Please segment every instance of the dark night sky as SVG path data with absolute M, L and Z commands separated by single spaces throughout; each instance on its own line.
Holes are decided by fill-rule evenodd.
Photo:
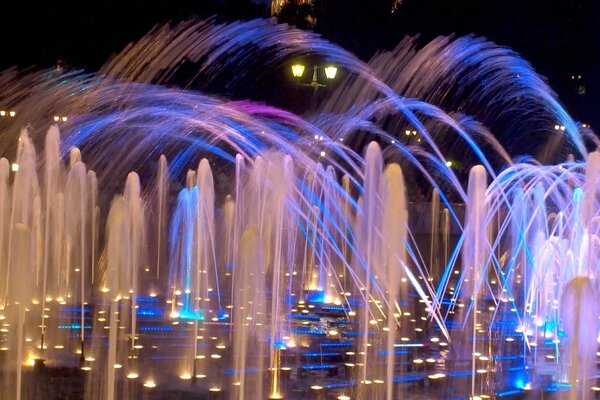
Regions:
M 559 93 L 561 99 L 576 118 L 597 125 L 600 121 L 595 111 L 600 101 L 600 80 L 595 76 L 600 66 L 598 50 L 600 43 L 600 2 L 593 0 L 504 0 L 500 1 L 478 0 L 405 0 L 393 16 L 387 12 L 391 0 L 320 0 L 326 9 L 316 28 L 327 38 L 355 52 L 364 58 L 369 56 L 377 47 L 394 45 L 406 34 L 421 34 L 424 41 L 441 34 L 461 34 L 474 33 L 515 49 L 531 62 L 538 71 L 549 78 L 551 86 Z M 156 24 L 185 19 L 194 16 L 204 17 L 217 14 L 226 19 L 250 18 L 266 16 L 265 11 L 246 0 L 163 0 L 50 1 L 39 5 L 29 0 L 4 3 L 0 15 L 0 69 L 14 65 L 47 67 L 54 65 L 61 58 L 68 66 L 95 70 L 112 53 L 120 50 L 128 43 L 139 38 Z M 577 95 L 571 76 L 581 74 L 587 91 L 584 96 Z

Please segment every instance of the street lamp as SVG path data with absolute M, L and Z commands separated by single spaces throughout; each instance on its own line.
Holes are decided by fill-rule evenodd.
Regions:
M 292 70 L 292 73 L 295 78 L 298 78 L 302 77 L 303 74 L 305 69 L 305 66 L 301 64 L 295 64 L 291 66 Z
M 332 65 L 321 66 L 317 65 L 313 65 L 313 74 L 312 79 L 310 83 L 303 83 L 303 85 L 313 87 L 316 92 L 319 87 L 324 87 L 326 85 L 318 81 L 318 72 L 319 68 L 323 69 L 327 80 L 333 80 L 337 75 L 338 69 L 336 66 Z M 304 75 L 305 65 L 301 64 L 295 64 L 291 66 L 293 78 L 300 79 Z
M 337 67 L 333 66 L 328 66 L 324 68 L 326 76 L 329 80 L 335 79 L 335 78 L 337 74 Z

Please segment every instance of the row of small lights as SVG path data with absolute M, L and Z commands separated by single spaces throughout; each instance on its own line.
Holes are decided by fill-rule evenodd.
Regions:
M 12 111 L 0 110 L 0 117 L 15 117 L 16 115 L 16 111 Z M 67 116 L 58 116 L 56 115 L 52 117 L 55 122 L 61 122 L 59 121 L 66 122 L 67 122 L 68 118 Z
M 554 131 L 555 130 L 565 131 L 566 129 L 567 128 L 563 125 L 555 125 L 554 127 Z M 583 128 L 591 128 L 591 125 L 585 123 L 580 126 Z

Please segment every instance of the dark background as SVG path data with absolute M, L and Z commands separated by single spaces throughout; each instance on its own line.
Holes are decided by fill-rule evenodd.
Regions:
M 423 44 L 437 35 L 474 33 L 514 49 L 533 64 L 537 71 L 544 75 L 574 117 L 595 127 L 600 123 L 596 110 L 600 97 L 600 81 L 596 74 L 600 66 L 598 51 L 600 43 L 600 2 L 595 0 L 532 1 L 528 0 L 403 0 L 392 13 L 393 0 L 316 0 L 313 7 L 291 5 L 282 12 L 279 19 L 307 28 L 306 14 L 314 18 L 312 28 L 330 40 L 366 59 L 378 48 L 392 47 L 405 35 L 420 34 Z M 204 17 L 216 15 L 223 20 L 249 19 L 259 17 L 269 17 L 268 5 L 245 0 L 107 0 L 102 2 L 70 1 L 36 2 L 25 0 L 4 2 L 0 5 L 0 69 L 16 65 L 22 68 L 31 66 L 48 67 L 61 63 L 70 68 L 83 68 L 93 72 L 112 54 L 122 49 L 127 43 L 137 40 L 158 23 L 177 22 L 193 16 Z

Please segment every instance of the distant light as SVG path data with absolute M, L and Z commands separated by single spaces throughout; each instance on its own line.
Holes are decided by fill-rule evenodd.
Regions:
M 15 163 L 12 163 L 11 168 L 12 172 L 17 172 L 19 169 L 19 164 Z
M 305 66 L 300 64 L 296 64 L 291 66 L 293 76 L 297 78 L 302 77 L 303 74 L 305 69 Z
M 129 379 L 137 379 L 139 377 L 138 373 L 134 372 L 129 372 L 131 373 L 128 373 L 126 377 Z
M 560 128 L 561 131 L 565 131 L 566 127 L 563 125 L 561 125 Z
M 53 119 L 56 123 L 57 122 L 60 120 L 60 117 L 58 116 L 54 116 Z
M 34 366 L 36 361 L 38 358 L 37 356 L 33 355 L 30 354 L 26 361 L 25 360 L 24 365 L 29 366 Z
M 413 136 L 416 136 L 417 135 L 417 131 L 415 130 L 412 131 Z
M 68 117 L 64 116 L 60 119 L 64 122 L 66 122 L 68 119 Z
M 411 133 L 410 130 L 406 130 L 405 133 L 408 137 Z
M 436 374 L 429 375 L 428 378 L 434 380 L 440 379 L 445 377 L 445 374 L 439 373 L 434 373 Z
M 582 124 L 583 129 L 584 128 L 587 128 L 587 124 L 583 123 L 585 124 Z
M 329 66 L 325 68 L 325 72 L 327 79 L 335 79 L 335 78 L 337 74 L 337 67 L 333 66 Z
M 445 165 L 449 168 L 451 168 L 453 164 L 453 162 L 449 160 L 450 161 L 446 161 Z
M 4 117 L 6 115 L 6 111 L 4 110 L 0 110 L 0 116 Z
M 16 113 L 15 111 L 10 111 L 9 113 L 10 117 L 15 117 Z
M 321 151 L 320 154 L 321 157 L 325 157 L 326 156 L 326 152 L 325 151 Z
M 560 125 L 555 125 L 554 128 L 555 130 L 559 130 L 560 129 Z
M 155 388 L 156 386 L 156 384 L 153 379 L 152 381 L 151 379 L 149 380 L 147 380 L 143 385 L 144 387 L 149 388 Z

